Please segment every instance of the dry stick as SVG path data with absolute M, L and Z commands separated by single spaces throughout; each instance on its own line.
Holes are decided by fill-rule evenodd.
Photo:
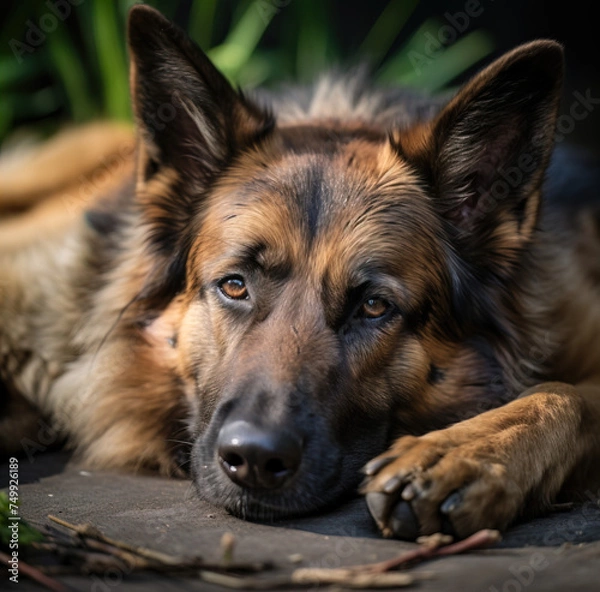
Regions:
M 484 529 L 475 533 L 469 537 L 460 541 L 436 549 L 436 555 L 442 556 L 462 553 L 467 551 L 484 548 L 493 545 L 501 540 L 501 534 L 498 530 L 488 529 Z
M 301 568 L 293 571 L 291 575 L 266 579 L 254 578 L 241 578 L 208 570 L 213 566 L 203 565 L 198 557 L 191 561 L 156 552 L 142 547 L 138 547 L 106 537 L 96 528 L 88 524 L 74 525 L 56 517 L 49 515 L 49 519 L 75 532 L 80 536 L 98 541 L 106 552 L 115 554 L 107 545 L 129 552 L 116 555 L 120 558 L 131 561 L 129 553 L 133 553 L 139 556 L 166 566 L 189 569 L 195 566 L 202 569 L 200 576 L 206 581 L 234 589 L 265 590 L 292 584 L 300 585 L 337 584 L 352 588 L 384 588 L 408 586 L 414 583 L 414 576 L 405 574 L 385 573 L 392 569 L 437 557 L 455 554 L 486 547 L 500 540 L 500 532 L 493 530 L 482 530 L 459 542 L 442 546 L 446 541 L 443 537 L 429 538 L 425 546 L 406 552 L 395 558 L 386 561 L 340 569 Z M 135 563 L 139 567 L 152 569 L 154 565 L 146 564 L 134 557 Z
M 48 515 L 49 519 L 75 532 L 86 546 L 106 553 L 128 564 L 134 570 L 150 570 L 164 572 L 178 571 L 178 573 L 186 570 L 195 572 L 200 569 L 222 571 L 222 570 L 231 571 L 258 572 L 270 569 L 273 565 L 267 562 L 260 564 L 207 564 L 203 562 L 201 557 L 178 557 L 154 551 L 148 548 L 131 545 L 121 541 L 112 539 L 106 536 L 97 528 L 89 524 L 83 524 L 75 525 L 54 516 Z
M 200 570 L 199 574 L 200 578 L 204 581 L 232 589 L 245 590 L 268 590 L 285 587 L 290 585 L 291 581 L 288 576 L 274 577 L 270 577 L 265 579 L 254 577 L 239 577 L 217 572 Z
M 89 524 L 83 524 L 75 525 L 52 515 L 48 515 L 48 519 L 75 532 L 80 536 L 92 539 L 116 547 L 125 551 L 166 565 L 170 565 L 175 567 L 179 566 L 182 562 L 181 558 L 176 557 L 146 548 L 128 544 L 124 542 L 107 537 L 95 527 Z M 195 560 L 200 561 L 198 556 Z
M 85 542 L 85 546 L 92 550 L 101 552 L 106 554 L 113 558 L 117 559 L 126 565 L 131 569 L 149 569 L 152 565 L 156 565 L 156 561 L 150 561 L 144 557 L 125 551 L 114 546 L 100 541 L 96 539 L 92 539 L 88 538 Z
M 433 547 L 423 546 L 406 552 L 392 559 L 376 563 L 357 566 L 352 569 L 369 573 L 380 573 L 416 562 L 424 561 L 436 557 L 457 554 L 472 550 L 479 549 L 489 546 L 499 541 L 501 538 L 500 532 L 496 530 L 485 529 L 477 532 L 466 539 L 447 545 L 439 547 Z
M 405 573 L 391 572 L 393 573 L 359 572 L 352 568 L 340 569 L 314 568 L 300 568 L 293 571 L 291 575 L 291 580 L 292 584 L 315 585 L 321 584 L 330 585 L 337 584 L 345 587 L 356 588 L 392 588 L 409 586 L 413 584 L 415 580 L 413 576 Z
M 416 579 L 412 576 L 404 573 L 358 573 L 350 569 L 304 568 L 300 568 L 293 571 L 290 576 L 262 578 L 250 577 L 235 577 L 230 575 L 205 571 L 200 571 L 200 576 L 204 581 L 232 589 L 243 590 L 268 590 L 277 589 L 293 585 L 300 586 L 337 585 L 346 588 L 360 589 L 387 588 L 398 588 L 412 585 Z
M 61 566 L 59 570 L 54 569 L 58 566 L 43 566 L 43 573 L 79 573 L 81 569 L 94 571 L 90 565 L 95 566 L 102 562 L 109 566 L 120 570 L 127 569 L 138 569 L 149 564 L 148 560 L 120 550 L 111 546 L 92 539 L 79 539 L 75 542 L 68 543 L 51 541 L 47 542 L 32 542 L 31 547 L 38 550 L 48 552 L 58 556 L 61 560 L 65 560 L 69 562 L 78 561 L 81 565 Z M 155 563 L 151 565 L 159 565 Z
M 54 592 L 69 592 L 69 589 L 57 580 L 48 576 L 36 568 L 20 560 L 19 559 L 18 568 L 19 573 L 24 575 L 50 590 Z M 11 568 L 11 564 L 9 562 L 11 558 L 0 550 L 0 562 Z

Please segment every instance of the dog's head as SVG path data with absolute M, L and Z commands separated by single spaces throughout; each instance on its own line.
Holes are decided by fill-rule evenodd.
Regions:
M 140 134 L 137 193 L 154 265 L 139 299 L 147 312 L 176 317 L 168 342 L 176 351 L 179 376 L 191 408 L 192 472 L 201 496 L 245 517 L 269 517 L 310 511 L 326 506 L 357 487 L 361 465 L 382 451 L 396 432 L 422 433 L 499 403 L 507 390 L 492 343 L 510 338 L 511 324 L 501 317 L 502 300 L 528 248 L 536 224 L 540 184 L 550 154 L 562 73 L 562 49 L 554 42 L 534 42 L 509 53 L 478 75 L 433 119 L 399 129 L 356 118 L 277 123 L 276 115 L 234 90 L 195 45 L 151 8 L 135 7 L 129 21 L 133 97 Z

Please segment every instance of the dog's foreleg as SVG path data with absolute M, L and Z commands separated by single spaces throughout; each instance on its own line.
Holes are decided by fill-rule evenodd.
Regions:
M 520 515 L 532 515 L 548 507 L 561 489 L 573 482 L 584 488 L 598 487 L 600 472 L 587 470 L 600 456 L 600 379 L 575 386 L 556 382 L 540 384 L 510 403 L 444 429 L 419 437 L 405 436 L 397 440 L 390 449 L 366 465 L 367 480 L 363 487 L 373 516 L 385 535 L 409 538 L 442 530 L 448 530 L 464 537 L 482 528 L 504 529 Z

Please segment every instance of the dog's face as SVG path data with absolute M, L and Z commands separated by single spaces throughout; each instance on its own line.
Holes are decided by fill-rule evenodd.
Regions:
M 443 246 L 436 237 L 439 224 L 415 178 L 394 155 L 387 139 L 369 140 L 358 135 L 328 149 L 325 134 L 290 129 L 275 132 L 271 139 L 233 164 L 226 179 L 217 183 L 209 195 L 188 262 L 188 294 L 192 294 L 181 325 L 179 341 L 196 384 L 195 445 L 194 470 L 202 492 L 219 504 L 226 500 L 241 514 L 300 512 L 323 505 L 356 488 L 360 467 L 388 442 L 393 411 L 405 404 L 427 379 L 430 364 L 415 331 L 427 315 L 429 294 L 446 284 Z M 418 247 L 424 235 L 428 237 L 425 249 Z
M 192 473 L 201 496 L 248 518 L 268 518 L 320 509 L 356 489 L 361 467 L 401 432 L 422 433 L 501 401 L 496 360 L 479 338 L 497 324 L 492 307 L 498 284 L 507 283 L 529 241 L 537 213 L 537 194 L 549 153 L 560 75 L 560 52 L 550 43 L 512 54 L 480 75 L 433 121 L 402 130 L 374 127 L 365 122 L 332 121 L 279 125 L 272 116 L 232 90 L 199 50 L 151 9 L 136 8 L 130 18 L 130 41 L 133 57 L 133 93 L 142 136 L 138 182 L 138 196 L 156 265 L 139 300 L 155 311 L 178 308 L 172 338 L 191 411 Z M 482 203 L 481 194 L 490 195 L 500 166 L 511 166 L 521 154 L 529 154 L 533 162 L 500 203 Z

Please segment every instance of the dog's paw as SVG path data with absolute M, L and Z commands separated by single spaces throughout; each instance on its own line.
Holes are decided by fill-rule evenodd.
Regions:
M 366 479 L 360 491 L 365 494 L 369 510 L 384 536 L 413 540 L 418 536 L 442 532 L 463 538 L 483 528 L 504 529 L 515 518 L 521 507 L 523 497 L 518 486 L 512 479 L 501 450 L 495 450 L 488 440 L 480 439 L 462 443 L 447 429 L 420 437 L 406 436 L 396 441 L 390 450 L 374 459 L 365 466 Z

